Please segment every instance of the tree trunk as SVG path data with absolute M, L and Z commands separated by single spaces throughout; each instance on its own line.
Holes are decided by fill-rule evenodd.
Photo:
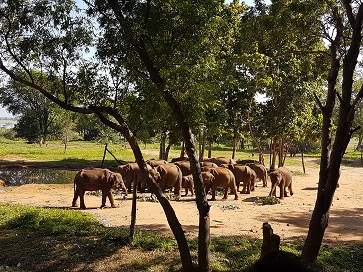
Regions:
M 180 157 L 184 157 L 185 155 L 185 146 L 184 141 L 182 141 L 181 152 L 180 153 Z
M 204 158 L 205 147 L 206 135 L 205 131 L 204 129 L 201 135 L 200 142 L 200 153 L 199 158 Z
M 271 147 L 272 153 L 272 157 L 270 163 L 270 172 L 275 170 L 276 166 L 276 156 L 277 140 L 275 137 L 273 140 L 272 149 Z
M 209 141 L 208 154 L 208 158 L 211 158 L 212 156 L 212 141 Z
M 306 172 L 304 160 L 304 152 L 302 152 L 301 156 L 303 157 L 301 158 L 302 160 L 303 173 L 305 174 Z
M 198 259 L 199 267 L 198 271 L 205 272 L 210 271 L 210 256 L 209 252 L 210 236 L 210 215 L 209 217 L 210 206 L 207 199 L 201 174 L 201 170 L 197 154 L 193 135 L 180 106 L 174 98 L 168 91 L 163 89 L 165 99 L 173 111 L 183 135 L 187 154 L 189 159 L 194 181 L 197 207 L 199 212 L 199 224 L 198 247 Z
M 233 138 L 233 146 L 232 155 L 232 159 L 235 159 L 236 152 L 237 136 L 237 131 L 236 127 L 234 127 Z
M 119 125 L 117 125 L 111 121 L 106 118 L 99 110 L 95 112 L 103 123 L 116 130 L 121 132 L 130 145 L 135 157 L 135 159 L 144 176 L 151 191 L 157 198 L 163 209 L 170 227 L 172 231 L 177 242 L 182 264 L 184 271 L 193 271 L 193 267 L 190 253 L 187 241 L 184 232 L 178 219 L 173 208 L 168 200 L 165 196 L 161 189 L 151 175 L 148 170 L 139 146 L 134 136 L 124 120 L 117 112 L 112 109 L 106 108 L 108 109 L 102 109 L 105 111 L 116 119 Z
M 137 182 L 135 179 L 133 182 L 133 188 L 132 205 L 131 215 L 130 232 L 130 240 L 133 241 L 134 239 L 135 228 L 137 211 Z
M 160 140 L 159 156 L 159 160 L 160 159 L 164 160 L 165 158 L 165 151 L 166 137 L 165 133 L 162 133 Z
M 169 143 L 166 148 L 165 151 L 165 153 L 164 160 L 168 161 L 169 152 L 171 147 L 171 144 Z

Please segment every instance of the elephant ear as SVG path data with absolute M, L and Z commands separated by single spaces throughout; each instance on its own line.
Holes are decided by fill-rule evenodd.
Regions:
M 212 168 L 211 170 L 210 168 L 210 172 L 213 176 L 214 178 L 217 174 L 218 176 L 218 174 L 217 170 Z

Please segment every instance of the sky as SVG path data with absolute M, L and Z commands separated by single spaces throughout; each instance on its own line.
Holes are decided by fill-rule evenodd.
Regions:
M 1 107 L 0 105 L 0 118 L 3 117 L 10 117 L 10 118 L 14 117 L 13 115 L 6 111 L 6 109 Z M 252 6 L 254 4 L 254 0 L 244 0 L 247 5 Z M 270 4 L 270 0 L 265 0 L 266 4 Z M 84 1 L 80 0 L 77 0 L 77 2 L 81 3 Z M 230 2 L 233 0 L 226 0 L 226 2 Z

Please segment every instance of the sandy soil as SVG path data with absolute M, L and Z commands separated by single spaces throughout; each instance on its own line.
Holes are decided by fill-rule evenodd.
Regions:
M 255 201 L 268 195 L 270 188 L 270 181 L 267 188 L 263 188 L 260 182 L 256 190 L 249 195 L 239 194 L 239 200 L 234 200 L 231 194 L 228 200 L 221 200 L 222 196 L 218 196 L 216 201 L 210 202 L 211 206 L 210 218 L 211 222 L 211 235 L 246 235 L 251 237 L 262 238 L 262 222 L 269 222 L 272 226 L 275 233 L 281 236 L 282 241 L 287 241 L 304 238 L 307 234 L 309 222 L 315 203 L 317 188 L 319 166 L 317 160 L 310 159 L 306 163 L 306 175 L 295 174 L 293 178 L 294 195 L 286 198 L 279 204 L 271 205 L 257 205 Z M 350 243 L 363 242 L 363 168 L 359 164 L 355 167 L 342 166 L 342 172 L 340 182 L 340 186 L 335 193 L 328 227 L 324 237 L 324 243 Z M 73 195 L 73 184 L 61 185 L 29 184 L 27 185 L 0 188 L 0 202 L 30 205 L 40 207 L 70 208 Z M 100 197 L 86 194 L 85 201 L 88 208 L 84 211 L 92 214 L 107 226 L 119 226 L 128 227 L 130 222 L 131 204 L 131 195 L 126 199 L 120 196 L 116 196 L 117 208 L 99 209 L 101 201 Z M 163 232 L 170 232 L 161 204 L 147 201 L 138 201 L 137 226 L 138 228 Z M 179 201 L 171 201 L 172 205 L 186 234 L 190 236 L 196 236 L 198 231 L 198 211 L 193 197 L 188 196 Z M 289 167 L 293 171 L 302 172 L 302 165 Z

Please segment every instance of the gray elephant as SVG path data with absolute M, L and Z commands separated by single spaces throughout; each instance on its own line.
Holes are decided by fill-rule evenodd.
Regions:
M 101 208 L 105 207 L 106 199 L 108 196 L 112 208 L 116 207 L 113 195 L 111 191 L 113 189 L 122 189 L 127 196 L 127 190 L 124 184 L 121 174 L 113 172 L 107 169 L 99 168 L 87 168 L 79 171 L 76 175 L 74 179 L 74 197 L 72 203 L 72 207 L 76 207 L 78 197 L 80 197 L 80 209 L 86 209 L 84 201 L 84 197 L 85 191 L 93 191 L 102 190 L 102 201 Z
M 279 167 L 272 172 L 270 173 L 270 177 L 272 185 L 271 190 L 269 196 L 276 196 L 276 187 L 279 186 L 280 188 L 280 199 L 284 199 L 285 196 L 287 196 L 286 187 L 289 188 L 290 193 L 291 197 L 293 195 L 292 184 L 292 174 L 290 170 L 285 167 Z

